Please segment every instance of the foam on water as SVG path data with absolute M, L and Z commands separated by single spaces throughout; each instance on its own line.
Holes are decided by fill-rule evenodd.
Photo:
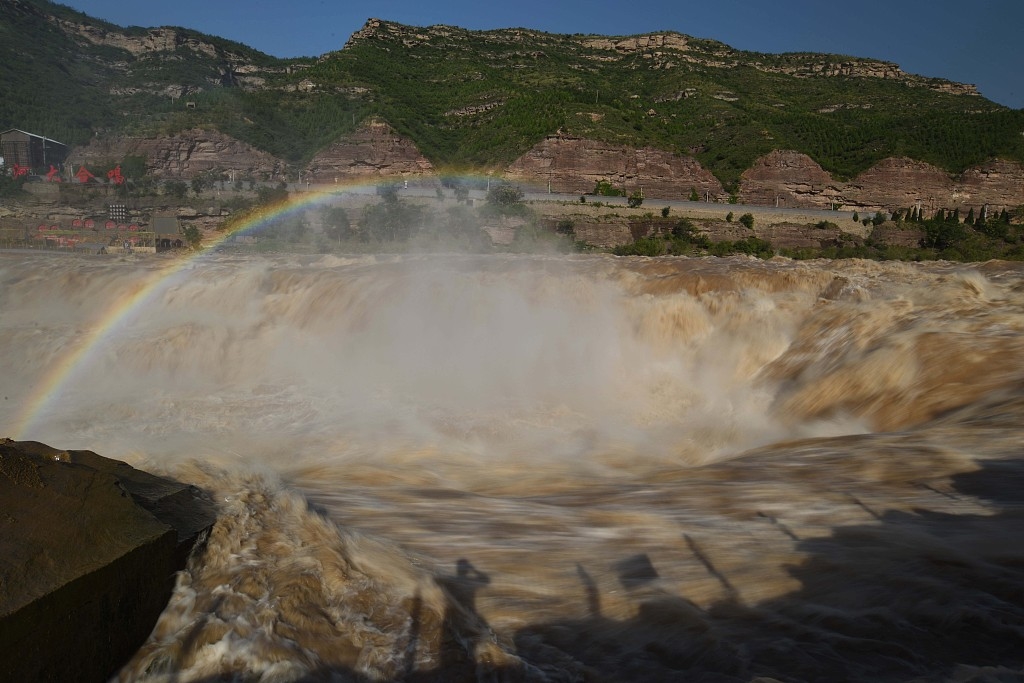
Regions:
M 218 525 L 180 578 L 174 598 L 150 640 L 122 673 L 123 680 L 480 680 L 678 680 L 682 679 L 909 680 L 919 676 L 969 680 L 1022 669 L 1021 499 L 1009 482 L 1020 482 L 1024 292 L 1021 271 L 1005 263 L 985 266 L 548 256 L 245 257 L 211 254 L 155 289 L 115 334 L 107 334 L 18 435 L 64 448 L 88 449 L 203 485 L 222 507 Z M 77 343 L 109 319 L 110 303 L 136 294 L 162 266 L 153 262 L 0 254 L 0 373 L 5 379 L 0 425 L 7 434 L 24 427 L 24 407 Z

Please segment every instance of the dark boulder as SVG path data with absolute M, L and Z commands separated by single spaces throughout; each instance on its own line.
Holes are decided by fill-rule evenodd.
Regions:
M 144 642 L 170 598 L 176 572 L 182 569 L 190 551 L 215 521 L 215 506 L 195 487 L 158 477 L 88 451 L 61 451 L 36 442 L 0 441 L 0 680 L 37 681 L 53 680 L 106 681 Z

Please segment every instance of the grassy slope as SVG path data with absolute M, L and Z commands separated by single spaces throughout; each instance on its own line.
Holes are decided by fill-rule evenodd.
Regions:
M 278 60 L 238 44 L 188 31 L 181 32 L 214 46 L 215 57 L 182 47 L 137 58 L 117 48 L 95 46 L 63 34 L 44 15 L 51 12 L 78 22 L 99 22 L 43 0 L 0 3 L 0 77 L 6 96 L 0 99 L 0 128 L 22 127 L 77 145 L 99 130 L 166 133 L 197 125 L 212 126 L 299 165 L 369 115 L 379 115 L 412 139 L 437 167 L 501 167 L 547 135 L 560 131 L 633 146 L 648 145 L 693 155 L 730 187 L 759 155 L 781 148 L 805 152 L 838 177 L 849 178 L 886 156 L 905 155 L 956 172 L 996 155 L 1024 161 L 1024 111 L 1007 109 L 977 96 L 947 94 L 895 80 L 845 77 L 802 77 L 762 71 L 743 64 L 795 65 L 852 59 L 817 55 L 767 55 L 737 52 L 714 41 L 691 40 L 688 53 L 624 54 L 585 46 L 585 38 L 528 31 L 471 32 L 456 28 L 420 29 L 390 25 L 318 60 Z M 239 61 L 258 66 L 266 83 L 258 90 L 234 86 L 224 70 Z M 195 111 L 156 93 L 168 84 L 190 87 Z M 727 67 L 685 62 L 686 55 L 728 63 Z M 306 78 L 317 84 L 313 94 L 290 88 Z M 109 95 L 114 86 L 136 90 L 131 94 Z M 106 30 L 142 31 L 102 25 Z

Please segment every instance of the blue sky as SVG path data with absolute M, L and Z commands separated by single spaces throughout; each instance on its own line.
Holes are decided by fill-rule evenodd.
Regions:
M 63 4 L 122 26 L 183 26 L 240 42 L 279 57 L 314 56 L 338 49 L 370 16 L 417 26 L 448 24 L 471 29 L 522 27 L 557 33 L 588 33 L 622 35 L 671 30 L 698 37 L 717 39 L 739 49 L 767 52 L 811 51 L 836 53 L 894 61 L 908 72 L 976 84 L 984 96 L 1010 107 L 1024 109 L 1024 0 L 857 0 L 840 4 L 823 0 L 725 0 L 694 2 L 687 0 L 586 0 L 518 0 L 510 3 L 490 0 L 380 0 L 364 3 L 336 0 L 179 0 L 155 2 L 151 0 L 64 0 Z

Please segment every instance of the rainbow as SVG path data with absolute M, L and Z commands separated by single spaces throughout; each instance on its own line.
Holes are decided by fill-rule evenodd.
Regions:
M 338 194 L 344 192 L 370 193 L 377 185 L 364 183 L 333 184 L 324 190 L 319 189 L 290 193 L 287 198 L 276 203 L 259 207 L 232 224 L 214 239 L 208 241 L 187 257 L 176 259 L 154 273 L 133 291 L 114 301 L 80 338 L 74 348 L 65 351 L 49 371 L 33 388 L 14 420 L 11 432 L 17 441 L 29 438 L 68 384 L 75 378 L 80 368 L 87 366 L 94 354 L 123 329 L 137 311 L 142 310 L 184 270 L 233 237 L 257 232 L 276 220 L 306 210 L 312 206 L 337 199 Z

